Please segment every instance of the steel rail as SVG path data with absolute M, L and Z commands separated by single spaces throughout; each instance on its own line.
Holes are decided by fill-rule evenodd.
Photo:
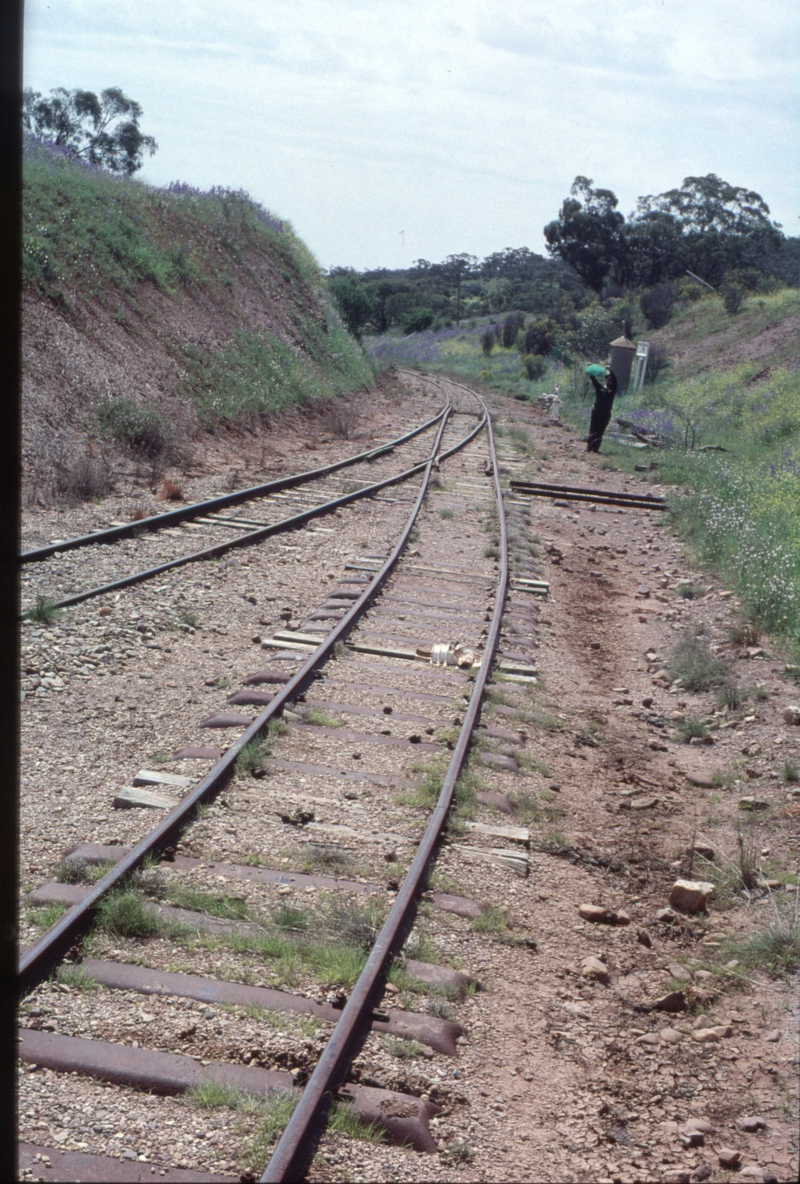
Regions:
M 433 452 L 427 462 L 420 490 L 402 533 L 384 564 L 352 607 L 266 707 L 231 745 L 222 757 L 170 813 L 111 869 L 31 947 L 21 955 L 18 968 L 18 988 L 22 995 L 30 992 L 88 929 L 100 902 L 105 895 L 124 883 L 149 855 L 160 853 L 174 845 L 198 806 L 222 790 L 231 778 L 238 755 L 247 744 L 258 737 L 271 719 L 280 715 L 284 707 L 310 684 L 319 668 L 330 658 L 336 644 L 344 638 L 381 589 L 399 560 L 424 499 L 432 466 L 439 460 L 460 450 L 481 430 L 483 422 L 445 452 L 439 454 L 438 449 L 450 409 L 448 404 L 438 430 Z
M 480 403 L 484 412 L 481 425 L 486 425 L 501 539 L 501 565 L 492 618 L 483 659 L 476 675 L 474 688 L 437 803 L 430 815 L 417 851 L 384 924 L 338 1021 L 261 1178 L 261 1184 L 302 1180 L 314 1153 L 317 1134 L 321 1131 L 335 1090 L 340 1087 L 366 1033 L 369 1019 L 382 994 L 389 962 L 402 946 L 413 922 L 420 894 L 424 889 L 452 801 L 456 783 L 468 753 L 474 729 L 478 722 L 483 694 L 499 639 L 508 585 L 507 531 L 490 418 L 483 400 L 474 392 L 470 392 Z
M 331 464 L 252 487 L 192 504 L 116 527 L 112 527 L 21 553 L 19 560 L 21 565 L 44 560 L 58 553 L 99 543 L 109 543 L 138 534 L 142 530 L 159 529 L 184 520 L 203 515 L 215 509 L 221 509 L 315 480 L 357 463 L 374 459 L 407 442 L 439 422 L 447 409 L 443 408 L 436 416 L 406 434 L 375 448 Z
M 645 493 L 639 494 L 634 494 L 609 490 L 594 489 L 585 487 L 576 487 L 516 479 L 511 479 L 510 484 L 512 491 L 523 491 L 532 490 L 550 493 L 557 493 L 619 499 L 626 501 L 645 501 L 658 505 L 666 505 L 666 500 L 663 496 Z
M 604 496 L 600 494 L 578 494 L 555 490 L 544 490 L 513 486 L 509 491 L 520 497 L 534 498 L 534 497 L 554 499 L 558 498 L 571 504 L 578 504 L 602 506 L 611 506 L 651 511 L 666 512 L 668 507 L 665 502 L 654 502 L 644 498 L 640 499 L 633 497 L 626 498 L 610 495 Z
M 400 473 L 358 490 L 301 512 L 288 518 L 233 537 L 196 552 L 187 554 L 118 579 L 48 603 L 49 609 L 59 609 L 73 606 L 95 597 L 135 585 L 187 564 L 216 558 L 235 548 L 253 545 L 275 534 L 287 532 L 318 516 L 329 513 L 340 507 L 370 496 L 383 489 L 411 478 L 424 470 L 428 462 L 424 461 Z M 26 619 L 34 609 L 27 609 L 20 614 L 20 619 Z

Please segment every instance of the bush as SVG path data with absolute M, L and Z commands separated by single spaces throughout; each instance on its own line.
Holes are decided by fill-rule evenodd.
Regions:
M 569 333 L 567 347 L 582 357 L 603 357 L 607 355 L 610 342 L 618 337 L 620 332 L 620 325 L 618 316 L 595 304 L 579 318 L 578 326 Z
M 91 449 L 85 454 L 76 454 L 62 447 L 52 459 L 53 483 L 53 491 L 56 497 L 72 503 L 106 496 L 114 489 L 114 478 L 110 463 L 105 457 L 94 455 Z
M 493 328 L 487 328 L 481 336 L 481 347 L 484 355 L 490 357 L 493 351 L 495 343 L 495 332 Z
M 729 314 L 734 315 L 740 310 L 746 294 L 746 289 L 742 284 L 735 281 L 727 281 L 721 286 L 720 291 L 722 295 L 725 309 Z
M 97 410 L 102 431 L 108 436 L 130 448 L 136 454 L 148 457 L 158 456 L 168 447 L 170 431 L 167 422 L 155 408 L 126 397 L 106 400 Z
M 639 303 L 642 311 L 653 329 L 659 329 L 666 325 L 671 319 L 675 302 L 674 290 L 670 284 L 658 284 L 641 295 Z
M 702 638 L 684 634 L 677 642 L 672 656 L 669 662 L 669 669 L 674 678 L 680 678 L 684 689 L 688 691 L 703 691 L 722 686 L 730 681 L 730 676 L 727 666 L 710 651 L 708 644 Z
M 422 331 L 430 327 L 434 319 L 434 312 L 429 308 L 415 306 L 408 310 L 402 317 L 401 321 L 403 332 L 406 335 Z
M 524 322 L 524 314 L 516 312 L 508 315 L 505 319 L 502 330 L 502 343 L 505 348 L 513 348 L 519 331 L 522 327 Z
M 547 355 L 555 343 L 558 326 L 554 320 L 548 318 L 538 320 L 529 325 L 525 332 L 523 340 L 523 351 L 525 355 L 533 354 L 542 355 Z
M 526 374 L 529 380 L 535 380 L 540 378 L 544 375 L 547 366 L 546 359 L 540 355 L 536 354 L 526 354 L 522 359 Z

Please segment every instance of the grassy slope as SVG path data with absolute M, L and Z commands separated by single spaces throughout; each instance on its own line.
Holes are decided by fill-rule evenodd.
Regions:
M 756 625 L 800 652 L 800 382 L 798 343 L 800 335 L 800 290 L 785 289 L 772 294 L 749 296 L 735 317 L 727 313 L 720 298 L 712 295 L 678 309 L 670 325 L 654 333 L 640 316 L 634 323 L 634 339 L 648 339 L 664 348 L 672 365 L 639 395 L 618 397 L 614 414 L 657 429 L 672 445 L 649 453 L 658 466 L 652 478 L 681 488 L 683 495 L 673 500 L 676 527 L 691 541 L 703 562 L 739 592 L 745 611 Z M 479 338 L 489 318 L 452 330 L 428 331 L 404 338 L 386 335 L 368 343 L 374 358 L 443 373 L 529 400 L 559 382 L 563 418 L 585 435 L 592 405 L 581 362 L 571 369 L 552 362 L 543 378 L 533 382 L 522 377 L 518 351 L 496 347 L 490 359 L 483 355 Z M 644 455 L 614 440 L 613 426 L 603 446 L 603 465 L 631 470 Z M 708 446 L 726 451 L 700 451 Z
M 786 289 L 770 295 L 750 297 L 736 317 L 726 313 L 719 298 L 711 296 L 681 312 L 668 327 L 649 337 L 665 346 L 674 364 L 639 395 L 617 399 L 614 414 L 658 430 L 673 446 L 642 453 L 608 439 L 604 444 L 605 463 L 630 471 L 645 456 L 657 465 L 651 478 L 681 489 L 672 506 L 676 527 L 692 544 L 701 561 L 739 593 L 746 614 L 757 628 L 790 645 L 796 661 L 800 651 L 800 374 L 798 352 L 800 320 L 800 290 Z M 588 404 L 572 398 L 565 409 L 567 418 L 582 430 L 588 418 Z
M 102 425 L 126 419 L 101 414 L 111 400 L 153 405 L 162 423 L 180 423 L 183 431 L 246 422 L 287 406 L 372 384 L 373 369 L 333 308 L 315 260 L 290 228 L 241 193 L 156 190 L 76 163 L 46 147 L 28 143 L 24 171 L 24 410 L 27 416 L 26 463 L 47 465 L 50 438 L 100 436 Z

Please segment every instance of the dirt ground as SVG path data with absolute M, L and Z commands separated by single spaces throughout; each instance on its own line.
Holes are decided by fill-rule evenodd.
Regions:
M 800 697 L 767 639 L 748 648 L 731 642 L 728 630 L 741 621 L 736 596 L 694 566 L 662 515 L 537 499 L 531 506 L 531 529 L 550 590 L 534 630 L 516 629 L 536 640 L 540 682 L 535 691 L 495 700 L 495 722 L 527 729 L 523 774 L 492 772 L 490 788 L 533 799 L 531 874 L 525 881 L 485 865 L 467 871 L 453 844 L 442 852 L 436 871 L 451 889 L 507 908 L 511 926 L 506 937 L 462 939 L 460 965 L 477 975 L 485 988 L 456 1010 L 467 1031 L 458 1068 L 411 1073 L 405 1085 L 439 1102 L 439 1162 L 392 1148 L 324 1145 L 314 1179 L 599 1181 L 790 1180 L 797 1179 L 798 984 L 741 966 L 734 944 L 796 912 L 800 803 L 783 765 L 800 759 L 800 729 L 784 724 L 784 710 Z M 611 471 L 568 429 L 548 426 L 540 413 L 497 399 L 506 470 L 553 483 L 655 493 L 670 491 Z M 730 667 L 747 695 L 737 709 L 721 709 L 714 693 L 689 694 L 664 671 L 677 642 L 685 633 L 698 634 Z M 658 917 L 677 878 L 714 882 L 716 891 L 705 912 Z M 750 893 L 737 892 L 737 826 L 754 852 L 759 885 Z M 629 924 L 592 923 L 578 912 L 586 904 L 626 912 Z M 707 721 L 707 739 L 689 743 L 677 730 L 686 719 Z M 675 1012 L 652 1007 L 674 991 Z M 678 581 L 692 581 L 694 597 L 678 595 Z

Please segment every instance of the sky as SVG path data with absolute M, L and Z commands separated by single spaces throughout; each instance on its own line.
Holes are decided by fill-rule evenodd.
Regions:
M 685 176 L 716 173 L 728 182 L 760 192 L 787 234 L 800 234 L 798 120 L 800 4 L 789 0 L 441 0 L 170 0 L 27 0 L 25 7 L 24 84 L 44 93 L 57 86 L 95 90 L 116 85 L 145 109 L 140 125 L 160 146 L 137 176 L 156 186 L 178 179 L 204 189 L 216 184 L 246 191 L 293 226 L 324 267 L 395 268 L 466 251 L 481 258 L 495 251 L 523 246 L 544 254 L 543 226 L 554 218 L 578 173 L 615 192 L 626 217 L 639 197 L 679 186 Z

